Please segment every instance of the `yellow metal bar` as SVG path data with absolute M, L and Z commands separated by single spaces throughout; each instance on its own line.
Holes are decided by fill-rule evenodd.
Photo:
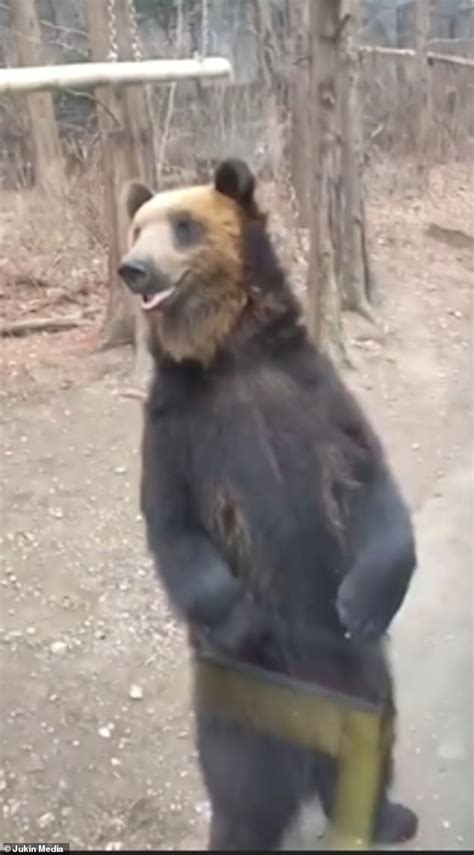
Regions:
M 211 655 L 206 655 L 195 662 L 195 688 L 199 702 L 213 711 L 258 730 L 295 743 L 312 751 L 324 753 L 338 759 L 338 774 L 333 815 L 329 831 L 329 849 L 368 849 L 378 795 L 381 772 L 389 742 L 390 721 L 383 706 L 328 691 L 323 688 Z
M 330 850 L 366 849 L 371 838 L 385 749 L 382 727 L 382 715 L 367 713 L 356 710 L 345 713 L 340 746 L 336 796 L 330 831 Z
M 298 692 L 276 679 L 272 679 L 275 675 L 256 669 L 239 669 L 217 661 L 199 660 L 196 672 L 196 690 L 200 698 L 210 709 L 254 728 L 314 750 L 320 751 L 336 757 L 338 753 L 343 713 L 337 703 L 327 698 L 309 693 Z

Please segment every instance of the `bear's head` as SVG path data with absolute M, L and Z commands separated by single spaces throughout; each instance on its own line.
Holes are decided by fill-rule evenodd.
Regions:
M 119 273 L 130 290 L 141 298 L 142 306 L 149 323 L 151 349 L 157 353 L 165 354 L 175 361 L 194 359 L 207 366 L 235 329 L 256 295 L 257 277 L 252 272 L 251 267 L 270 267 L 276 283 L 282 277 L 266 236 L 265 216 L 260 212 L 255 200 L 255 179 L 247 165 L 240 160 L 227 160 L 218 165 L 212 185 L 189 187 L 153 194 L 148 188 L 134 181 L 127 186 L 124 200 L 130 221 L 129 248 L 120 265 Z

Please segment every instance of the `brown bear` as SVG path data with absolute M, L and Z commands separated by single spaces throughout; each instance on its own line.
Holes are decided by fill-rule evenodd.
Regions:
M 302 678 L 394 707 L 394 693 L 384 634 L 403 601 L 416 563 L 414 539 L 409 513 L 387 464 L 382 445 L 330 362 L 310 343 L 297 302 L 274 253 L 264 217 L 255 200 L 255 179 L 245 163 L 231 159 L 219 165 L 212 184 L 154 194 L 136 182 L 127 189 L 126 202 L 130 221 L 130 247 L 119 268 L 126 285 L 143 300 L 155 368 L 145 413 L 141 499 L 148 543 L 169 599 L 188 627 L 193 652 L 210 651 L 292 677 Z M 317 793 L 327 816 L 331 817 L 337 771 L 334 760 L 304 750 L 243 722 L 229 722 L 197 691 L 195 703 L 197 738 L 201 768 L 212 806 L 209 849 L 268 851 L 277 847 L 304 800 Z M 418 823 L 412 810 L 387 800 L 392 764 L 388 761 L 373 822 L 374 841 L 393 843 L 413 837 Z

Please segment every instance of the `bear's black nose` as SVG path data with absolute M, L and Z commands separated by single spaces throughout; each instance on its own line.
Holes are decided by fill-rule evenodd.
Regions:
M 144 295 L 149 289 L 149 269 L 146 263 L 142 261 L 129 259 L 121 263 L 118 269 L 118 273 L 132 292 L 139 295 Z

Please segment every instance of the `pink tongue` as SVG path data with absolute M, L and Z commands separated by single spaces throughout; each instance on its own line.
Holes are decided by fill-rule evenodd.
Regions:
M 174 287 L 165 290 L 154 295 L 149 300 L 142 299 L 142 308 L 146 311 L 150 311 L 156 308 L 169 297 L 171 296 L 174 291 Z

